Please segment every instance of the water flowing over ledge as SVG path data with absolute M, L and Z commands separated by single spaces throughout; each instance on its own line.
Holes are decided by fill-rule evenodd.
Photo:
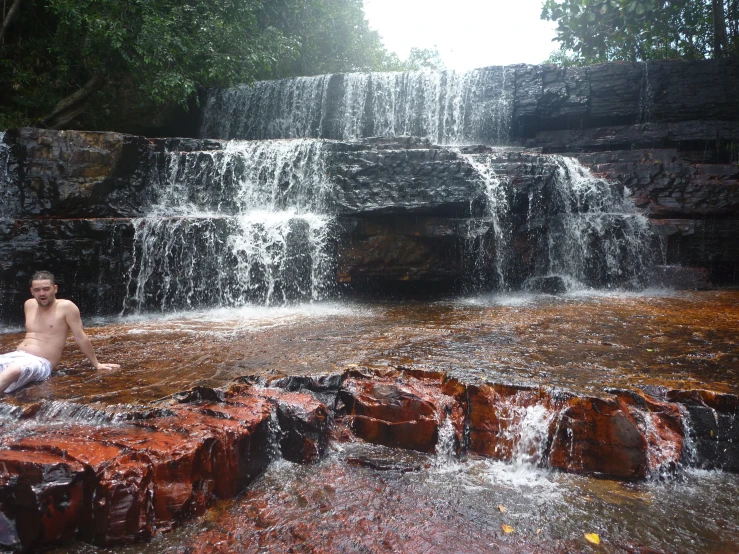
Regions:
M 144 541 L 204 512 L 216 499 L 229 499 L 242 492 L 268 465 L 283 459 L 302 464 L 315 464 L 325 456 L 330 438 L 349 444 L 361 439 L 369 443 L 436 454 L 439 469 L 476 454 L 527 471 L 539 467 L 630 480 L 673 475 L 689 464 L 738 472 L 736 447 L 722 453 L 695 440 L 706 432 L 694 427 L 693 417 L 709 410 L 715 415 L 717 434 L 734 434 L 739 397 L 703 391 L 654 391 L 660 398 L 636 391 L 618 390 L 592 397 L 575 396 L 565 391 L 477 381 L 463 382 L 441 373 L 389 368 L 379 371 L 357 368 L 331 374 L 251 379 L 220 389 L 201 387 L 175 394 L 153 406 L 109 406 L 97 409 L 50 401 L 16 415 L 25 423 L 0 437 L 0 491 L 1 545 L 24 550 L 60 545 L 76 537 L 100 546 Z M 360 455 L 346 461 L 381 471 L 404 469 L 409 462 L 394 465 Z M 404 471 L 420 471 L 412 466 Z
M 257 139 L 313 137 L 346 140 L 374 137 L 416 136 L 427 138 L 436 144 L 460 144 L 483 143 L 501 145 L 507 142 L 510 128 L 512 104 L 511 68 L 499 67 L 460 72 L 364 73 L 320 76 L 258 82 L 253 85 L 229 89 L 213 89 L 208 91 L 203 111 L 200 136 L 224 139 Z
M 3 224 L 4 247 L 14 249 L 11 278 L 22 269 L 25 253 L 37 235 L 46 247 L 27 251 L 31 259 L 46 252 L 53 261 L 60 253 L 80 274 L 68 290 L 87 313 L 101 314 L 243 306 L 249 304 L 274 305 L 331 298 L 341 291 L 368 289 L 390 283 L 425 283 L 455 290 L 521 290 L 560 292 L 582 287 L 637 288 L 647 284 L 654 240 L 644 218 L 637 214 L 622 185 L 595 177 L 576 161 L 513 149 L 438 147 L 422 139 L 407 137 L 344 142 L 307 139 L 232 142 L 168 140 L 145 144 L 101 134 L 77 134 L 72 137 L 81 143 L 111 140 L 111 154 L 122 160 L 137 157 L 131 178 L 118 168 L 113 181 L 97 178 L 89 186 L 67 187 L 64 194 L 45 195 L 45 187 L 24 190 L 23 205 L 10 203 L 11 218 Z M 58 134 L 83 161 L 106 152 L 98 144 L 89 153 Z M 75 219 L 57 219 L 52 215 L 74 206 Z M 43 213 L 44 219 L 26 219 L 29 210 Z M 79 235 L 92 242 L 80 250 Z M 5 285 L 22 298 L 23 290 Z M 80 175 L 90 175 L 85 162 Z M 87 219 L 104 212 L 108 217 Z
M 155 309 L 163 311 L 220 306 L 241 306 L 251 303 L 267 306 L 302 300 L 322 300 L 330 290 L 333 259 L 330 237 L 332 222 L 330 204 L 333 194 L 324 163 L 321 141 L 234 142 L 225 144 L 222 150 L 191 152 L 164 152 L 152 170 L 150 192 L 154 199 L 147 216 L 134 220 L 133 265 L 129 271 L 128 295 L 124 303 L 125 311 Z

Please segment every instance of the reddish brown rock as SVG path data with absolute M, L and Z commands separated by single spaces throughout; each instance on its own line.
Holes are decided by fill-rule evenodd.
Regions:
M 553 438 L 549 460 L 552 467 L 568 471 L 603 474 L 611 477 L 627 479 L 643 478 L 647 475 L 649 467 L 647 441 L 624 401 L 616 397 L 599 398 L 577 397 L 568 401 L 569 406 L 562 412 Z
M 278 389 L 259 389 L 255 392 L 262 397 L 270 399 L 275 405 L 277 420 L 279 427 L 279 436 L 278 440 L 281 453 L 286 460 L 297 463 L 315 463 L 322 458 L 328 445 L 329 429 L 329 415 L 327 407 L 311 395 L 306 393 L 289 392 Z
M 151 464 L 154 489 L 154 518 L 156 531 L 168 530 L 178 521 L 203 512 L 213 493 L 214 487 L 214 479 L 210 461 L 212 444 L 203 440 L 201 436 L 190 437 L 189 433 L 170 430 L 156 430 L 139 427 L 122 428 L 113 427 L 100 430 L 100 435 L 91 438 L 96 441 L 121 447 L 139 454 L 141 460 L 147 460 Z
M 149 538 L 153 533 L 153 490 L 151 466 L 147 457 L 125 456 L 122 447 L 96 442 L 106 435 L 97 428 L 74 426 L 63 431 L 53 430 L 24 438 L 11 445 L 11 448 L 50 453 L 85 465 L 96 475 L 89 516 L 90 524 L 81 530 L 82 537 L 100 545 L 130 543 Z
M 81 525 L 85 523 L 88 513 L 91 476 L 83 464 L 44 452 L 16 450 L 0 450 L 0 546 L 14 549 L 35 550 L 56 545 L 73 539 Z
M 395 378 L 391 375 L 384 377 L 379 376 L 369 379 L 350 377 L 345 381 L 340 396 L 346 407 L 346 414 L 350 416 L 352 429 L 356 435 L 367 441 L 388 446 L 431 452 L 436 448 L 439 434 L 439 425 L 447 413 L 454 413 L 458 423 L 459 410 L 454 410 L 455 402 L 452 398 L 442 393 L 438 384 L 428 383 L 412 378 L 401 379 Z
M 674 470 L 680 462 L 683 448 L 683 426 L 682 417 L 677 405 L 657 400 L 645 395 L 630 390 L 627 394 L 618 395 L 629 407 L 630 412 L 635 421 L 642 423 L 644 433 L 648 446 L 648 462 L 650 471 Z
M 486 384 L 469 387 L 469 449 L 473 452 L 501 460 L 510 460 L 520 436 L 522 422 L 528 408 L 538 404 L 549 405 L 549 398 L 537 389 L 529 389 L 497 384 Z
M 121 456 L 102 468 L 97 474 L 97 481 L 93 497 L 92 514 L 93 520 L 90 532 L 92 542 L 99 545 L 126 544 L 150 538 L 155 533 L 153 500 L 154 496 L 153 469 L 147 457 L 136 453 L 129 455 Z
M 225 499 L 234 496 L 243 490 L 269 463 L 268 448 L 268 424 L 270 409 L 268 402 L 257 398 L 248 398 L 243 405 L 212 404 L 208 403 L 193 405 L 181 404 L 172 408 L 173 416 L 140 421 L 137 425 L 154 429 L 169 429 L 189 436 L 189 442 L 200 445 L 201 451 L 188 462 L 193 473 L 191 482 L 193 486 L 192 497 L 186 509 L 192 514 L 201 513 L 212 499 L 212 494 Z

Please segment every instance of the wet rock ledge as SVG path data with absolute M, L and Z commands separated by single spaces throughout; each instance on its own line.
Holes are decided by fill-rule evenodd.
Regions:
M 670 474 L 687 465 L 739 472 L 739 397 L 705 390 L 682 391 L 656 387 L 639 390 L 609 389 L 593 395 L 578 395 L 572 392 L 481 381 L 464 382 L 443 374 L 397 368 L 378 371 L 352 368 L 339 374 L 244 379 L 224 389 L 195 388 L 146 407 L 124 406 L 91 407 L 50 401 L 16 410 L 17 424 L 0 439 L 0 547 L 28 552 L 78 539 L 102 546 L 143 541 L 205 511 L 215 499 L 235 497 L 276 457 L 297 463 L 317 463 L 324 455 L 330 440 L 367 442 L 449 456 L 476 455 L 625 480 Z

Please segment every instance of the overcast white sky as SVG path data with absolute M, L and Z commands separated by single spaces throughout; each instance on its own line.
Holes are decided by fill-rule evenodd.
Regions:
M 379 32 L 386 47 L 405 60 L 412 46 L 424 48 L 437 46 L 447 69 L 468 69 L 493 65 L 506 65 L 518 63 L 542 63 L 559 44 L 550 40 L 554 37 L 554 23 L 540 20 L 542 0 L 364 0 L 365 12 L 371 27 Z

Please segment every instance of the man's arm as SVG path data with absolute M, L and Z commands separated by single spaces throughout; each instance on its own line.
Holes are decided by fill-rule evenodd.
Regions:
M 75 341 L 82 352 L 90 361 L 96 370 L 105 369 L 116 369 L 120 367 L 118 364 L 100 363 L 97 359 L 90 340 L 83 329 L 80 313 L 78 307 L 72 302 L 68 302 L 65 311 L 65 319 L 67 324 L 72 332 Z

